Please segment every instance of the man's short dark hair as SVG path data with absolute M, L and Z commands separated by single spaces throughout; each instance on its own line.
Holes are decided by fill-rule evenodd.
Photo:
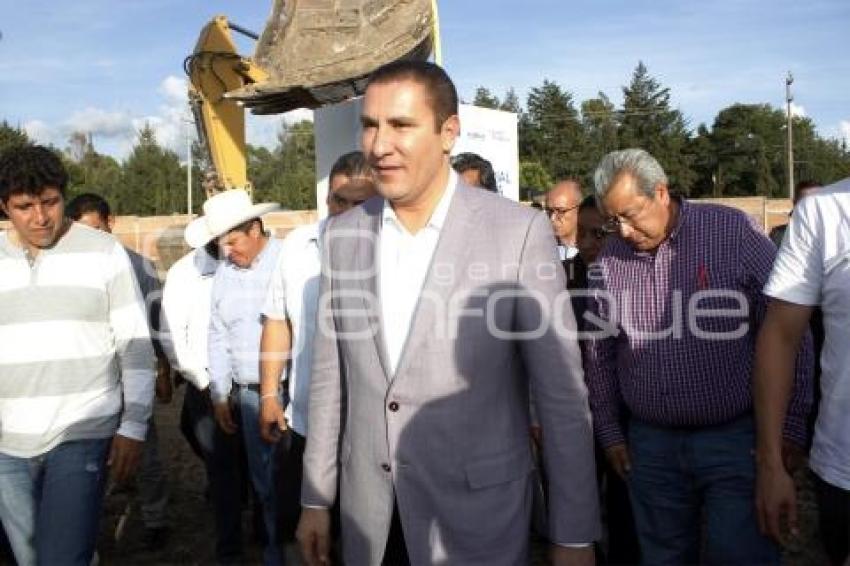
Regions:
M 794 205 L 796 205 L 806 193 L 808 191 L 811 189 L 816 189 L 822 187 L 821 183 L 810 179 L 802 180 L 797 183 L 794 188 L 793 198 L 792 200 Z
M 255 217 L 239 224 L 227 231 L 229 232 L 238 231 L 243 233 L 248 234 L 255 223 L 259 223 L 259 228 L 261 233 L 265 232 L 263 221 L 260 217 Z
M 590 209 L 598 210 L 596 198 L 595 194 L 590 194 L 582 199 L 579 205 L 578 210 L 580 212 L 585 210 Z
M 482 187 L 493 192 L 498 192 L 498 185 L 492 165 L 490 162 L 479 155 L 471 152 L 465 152 L 459 154 L 452 158 L 452 165 L 457 173 L 462 173 L 468 170 L 477 170 Z
M 58 155 L 51 150 L 41 145 L 25 145 L 8 149 L 0 155 L 0 199 L 3 203 L 7 203 L 10 195 L 23 193 L 35 196 L 41 194 L 47 186 L 57 188 L 64 197 L 68 181 L 68 174 Z
M 363 151 L 352 151 L 339 157 L 333 165 L 330 172 L 329 179 L 337 175 L 343 175 L 349 177 L 367 177 L 371 176 L 371 171 Z
M 68 202 L 65 209 L 66 216 L 75 221 L 79 221 L 83 215 L 93 212 L 96 212 L 104 222 L 110 217 L 111 213 L 110 207 L 107 201 L 101 196 L 94 193 L 83 193 L 75 197 Z
M 381 66 L 370 75 L 367 85 L 367 90 L 370 85 L 410 80 L 424 87 L 429 96 L 431 108 L 435 115 L 435 127 L 438 132 L 447 119 L 454 115 L 458 114 L 458 97 L 456 89 L 448 74 L 438 65 L 425 61 L 401 60 Z

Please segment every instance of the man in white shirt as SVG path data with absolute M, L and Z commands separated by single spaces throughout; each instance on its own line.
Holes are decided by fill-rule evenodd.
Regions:
M 227 435 L 216 425 L 209 393 L 208 346 L 213 278 L 220 264 L 218 243 L 213 241 L 190 252 L 172 265 L 167 274 L 163 289 L 162 314 L 169 327 L 174 358 L 172 364 L 186 383 L 183 405 L 180 418 L 181 431 L 195 453 L 204 463 L 215 520 L 216 536 L 215 551 L 217 562 L 232 563 L 242 558 L 241 512 L 242 508 L 242 486 L 245 482 L 240 473 L 243 449 L 240 435 Z
M 817 190 L 796 205 L 764 293 L 772 298 L 758 337 L 754 382 L 755 406 L 757 417 L 757 507 L 761 529 L 765 533 L 781 541 L 785 520 L 792 536 L 799 534 L 794 484 L 783 461 L 782 428 L 794 379 L 794 355 L 807 329 L 814 308 L 821 307 L 825 336 L 821 357 L 821 397 L 809 462 L 816 477 L 822 539 L 833 564 L 845 564 L 850 550 L 850 400 L 850 243 L 850 182 L 849 178 Z
M 448 158 L 460 131 L 456 88 L 443 70 L 432 63 L 401 61 L 381 67 L 370 76 L 361 113 L 362 144 L 381 196 L 327 222 L 322 245 L 323 259 L 313 363 L 298 539 L 308 565 L 329 562 L 330 510 L 339 495 L 343 561 L 352 564 L 515 564 L 528 562 L 533 460 L 528 436 L 529 398 L 532 387 L 541 421 L 551 496 L 550 519 L 555 564 L 593 564 L 592 542 L 600 535 L 590 419 L 572 313 L 548 220 L 534 210 L 460 182 Z
M 320 241 L 326 220 L 297 228 L 284 239 L 278 264 L 272 279 L 263 312 L 264 319 L 261 343 L 261 433 L 266 442 L 277 442 L 285 435 L 285 441 L 281 443 L 278 492 L 279 500 L 279 521 L 284 542 L 293 541 L 300 513 L 300 499 L 303 453 L 307 428 L 307 410 L 318 297 L 318 291 L 321 262 Z M 362 152 L 356 151 L 341 156 L 331 168 L 327 201 L 329 217 L 336 216 L 374 196 L 375 189 L 370 170 Z M 278 394 L 284 366 L 289 361 L 285 400 Z
M 578 208 L 583 198 L 580 184 L 576 180 L 568 179 L 559 182 L 546 193 L 544 211 L 549 218 L 555 234 L 560 258 L 562 262 L 572 260 L 578 253 L 577 241 L 578 225 Z

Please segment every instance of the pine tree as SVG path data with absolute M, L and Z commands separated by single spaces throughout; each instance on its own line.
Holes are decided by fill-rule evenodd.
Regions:
M 0 124 L 0 155 L 7 149 L 31 144 L 32 142 L 25 131 L 21 128 L 12 127 L 7 121 L 3 120 Z
M 181 166 L 177 154 L 160 146 L 157 142 L 152 127 L 147 123 L 139 133 L 138 141 L 124 165 L 122 173 L 120 208 L 121 212 L 143 215 L 160 215 L 171 214 L 185 209 L 185 200 L 186 186 L 185 171 Z
M 638 147 L 645 149 L 657 159 L 664 168 L 672 188 L 687 195 L 696 177 L 690 166 L 690 158 L 684 151 L 690 136 L 686 120 L 681 111 L 670 107 L 670 89 L 662 87 L 649 73 L 644 63 L 640 61 L 633 74 L 630 85 L 623 88 L 624 102 L 619 125 L 619 144 L 621 148 Z
M 574 106 L 571 93 L 563 89 L 555 82 L 544 80 L 543 86 L 531 89 L 526 102 L 527 112 L 521 117 L 520 128 L 525 154 L 521 153 L 521 160 L 540 162 L 553 179 L 578 176 L 584 173 L 581 159 L 582 133 L 577 111 Z
M 498 109 L 500 105 L 499 99 L 488 90 L 487 88 L 479 86 L 476 90 L 472 104 L 479 107 L 494 109 Z

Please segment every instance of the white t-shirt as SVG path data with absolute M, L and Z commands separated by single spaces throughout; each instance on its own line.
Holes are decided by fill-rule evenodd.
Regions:
M 320 237 L 324 227 L 324 222 L 299 227 L 288 234 L 282 242 L 278 262 L 271 280 L 262 313 L 266 317 L 276 320 L 289 320 L 292 330 L 292 345 L 289 369 L 289 392 L 290 402 L 284 412 L 290 426 L 300 435 L 306 436 L 310 377 L 312 370 L 313 339 L 315 334 L 321 269 Z
M 825 341 L 821 357 L 821 399 L 810 460 L 811 468 L 826 482 L 844 489 L 850 489 L 850 177 L 840 182 L 821 189 L 800 201 L 795 209 L 764 292 L 768 295 L 791 303 L 822 307 L 825 332 Z

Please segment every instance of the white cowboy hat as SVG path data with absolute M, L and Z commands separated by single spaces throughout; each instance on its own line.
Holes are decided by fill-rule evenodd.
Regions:
M 279 204 L 271 202 L 267 203 L 252 204 L 251 199 L 246 191 L 239 189 L 233 189 L 224 191 L 211 197 L 204 202 L 203 207 L 204 215 L 194 220 L 187 225 L 184 234 L 186 242 L 193 248 L 198 248 L 203 246 L 213 239 L 221 236 L 240 224 L 249 220 L 281 208 Z

